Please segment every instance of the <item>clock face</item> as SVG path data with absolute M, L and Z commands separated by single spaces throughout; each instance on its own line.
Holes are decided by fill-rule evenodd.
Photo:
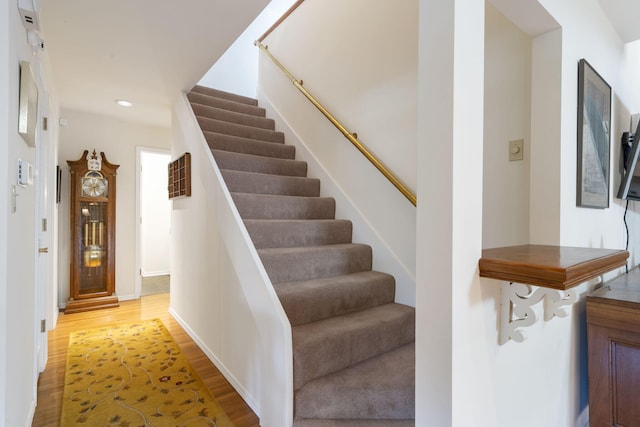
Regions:
M 93 171 L 89 171 L 82 179 L 81 185 L 82 189 L 82 195 L 86 197 L 97 197 L 106 196 L 107 190 L 107 186 L 108 182 L 99 172 Z

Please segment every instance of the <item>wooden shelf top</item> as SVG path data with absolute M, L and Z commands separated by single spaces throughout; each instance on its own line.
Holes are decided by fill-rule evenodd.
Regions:
M 604 284 L 604 286 L 594 291 L 587 296 L 587 302 L 600 302 L 612 305 L 616 305 L 624 307 L 629 307 L 638 310 L 640 307 L 640 268 L 636 268 L 623 275 Z
M 625 265 L 629 254 L 626 250 L 537 245 L 523 245 L 488 249 L 483 250 L 479 264 L 480 276 L 494 279 L 527 284 L 561 290 L 566 290 L 614 269 Z

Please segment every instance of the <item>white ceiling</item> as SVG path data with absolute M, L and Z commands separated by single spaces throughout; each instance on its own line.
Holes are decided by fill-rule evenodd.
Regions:
M 267 4 L 270 0 L 134 0 L 57 0 L 53 1 L 40 1 L 40 19 L 46 51 L 50 60 L 55 88 L 62 108 L 95 112 L 162 126 L 170 126 L 170 104 L 178 92 L 190 89 L 207 71 Z M 491 0 L 494 4 L 512 19 L 522 18 L 516 24 L 531 34 L 543 32 L 558 24 L 532 0 Z M 624 42 L 640 40 L 640 8 L 640 0 L 598 0 Z M 129 109 L 114 104 L 116 99 L 130 99 L 135 105 Z M 511 9 L 510 13 L 505 13 L 504 9 Z
M 182 0 L 178 1 L 136 0 L 58 0 L 40 2 L 40 23 L 46 51 L 50 61 L 54 85 L 62 108 L 87 111 L 121 117 L 134 121 L 170 127 L 170 104 L 179 91 L 188 90 L 197 82 L 266 5 L 269 0 Z M 127 99 L 134 103 L 134 107 L 126 108 L 115 105 L 115 99 Z
M 541 4 L 535 0 L 489 0 L 501 13 L 507 17 L 524 32 L 533 37 L 537 36 L 560 26 Z M 627 43 L 640 40 L 640 0 L 597 0 L 600 6 L 623 42 Z
M 623 42 L 627 43 L 640 40 L 640 0 L 598 0 L 603 11 L 608 15 L 609 19 L 615 28 Z

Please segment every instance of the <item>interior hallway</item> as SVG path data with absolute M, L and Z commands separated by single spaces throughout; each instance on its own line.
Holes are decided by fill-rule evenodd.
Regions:
M 91 311 L 67 315 L 61 313 L 55 330 L 49 332 L 48 343 L 49 354 L 46 369 L 40 376 L 38 384 L 38 405 L 35 412 L 33 427 L 48 426 L 58 427 L 62 400 L 68 339 L 70 332 L 95 328 L 108 324 L 123 323 L 155 318 L 159 318 L 179 345 L 193 367 L 232 421 L 238 427 L 259 427 L 258 418 L 231 385 L 201 350 L 197 346 L 168 312 L 169 302 L 169 293 L 146 296 L 136 300 L 121 302 L 118 308 Z

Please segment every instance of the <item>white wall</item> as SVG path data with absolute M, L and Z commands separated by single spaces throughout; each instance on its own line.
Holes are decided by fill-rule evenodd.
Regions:
M 11 188 L 16 184 L 17 158 L 21 158 L 35 164 L 35 149 L 28 147 L 17 131 L 19 95 L 19 61 L 24 60 L 35 63 L 15 2 L 1 1 L 0 6 L 0 40 L 0 131 L 0 226 L 0 426 L 30 426 L 36 401 L 35 388 L 37 376 L 35 337 L 36 332 L 35 305 L 35 192 L 33 186 L 17 188 L 16 211 L 12 210 Z
M 214 182 L 202 183 L 203 177 L 211 176 L 203 168 L 212 168 L 207 157 L 203 158 L 204 149 L 196 144 L 206 145 L 194 119 L 186 111 L 186 102 L 177 102 L 174 108 L 172 157 L 177 158 L 186 152 L 192 153 L 191 173 L 192 181 L 191 197 L 173 199 L 171 221 L 171 312 L 192 337 L 243 397 L 256 413 L 260 412 L 260 381 L 261 373 L 261 361 L 269 356 L 260 352 L 260 338 L 255 321 L 242 290 L 234 264 L 251 263 L 251 258 L 231 260 L 219 226 L 230 219 L 220 212 L 225 201 Z M 190 132 L 197 132 L 201 138 L 192 138 Z
M 506 246 L 529 243 L 529 185 L 531 102 L 531 37 L 521 31 L 488 2 L 486 7 L 485 44 L 484 122 L 483 185 L 483 248 Z M 508 150 L 509 140 L 524 140 L 524 159 L 520 161 L 509 161 Z
M 630 129 L 629 119 L 630 115 L 640 113 L 640 85 L 637 78 L 640 67 L 640 40 L 625 45 L 623 59 L 616 78 L 617 88 L 613 95 L 613 113 L 618 126 L 612 140 L 613 148 L 618 145 L 621 132 L 628 130 L 635 132 Z M 640 265 L 640 249 L 637 238 L 640 234 L 640 203 L 635 201 L 629 201 L 629 211 L 627 215 L 627 222 L 629 227 L 631 252 L 629 262 L 630 267 Z M 612 154 L 612 186 L 613 198 L 617 193 L 621 177 L 622 163 L 619 159 L 619 150 L 613 149 Z M 622 202 L 614 198 L 612 205 L 623 207 Z M 618 215 L 621 210 L 617 209 Z
M 530 52 L 530 121 L 518 119 L 525 139 L 530 125 L 529 162 L 529 175 L 523 170 L 512 176 L 519 187 L 530 181 L 529 198 L 518 198 L 520 206 L 513 205 L 510 184 L 497 180 L 514 172 L 506 158 L 505 138 L 511 139 L 513 121 L 500 123 L 497 116 L 527 114 L 527 78 L 518 83 L 503 76 L 501 67 L 516 66 L 525 74 L 527 42 L 519 30 L 488 8 L 486 26 L 485 95 L 469 88 L 474 76 L 461 76 L 454 71 L 475 69 L 465 60 L 474 56 L 477 65 L 483 62 L 470 47 L 479 36 L 481 0 L 457 0 L 446 6 L 435 0 L 421 0 L 420 9 L 419 169 L 419 198 L 438 199 L 440 208 L 434 212 L 418 208 L 417 368 L 416 425 L 431 424 L 435 418 L 441 425 L 546 426 L 584 426 L 587 401 L 586 331 L 583 299 L 572 307 L 566 319 L 541 320 L 525 330 L 528 340 L 497 345 L 501 281 L 477 278 L 480 245 L 538 243 L 593 247 L 624 248 L 621 202 L 616 199 L 620 133 L 628 128 L 628 113 L 638 110 L 640 99 L 637 92 L 637 51 L 624 47 L 606 19 L 596 0 L 549 0 L 540 2 L 561 28 L 532 37 Z M 611 208 L 602 210 L 575 207 L 577 97 L 577 66 L 579 58 L 586 58 L 614 88 L 613 114 Z M 467 135 L 468 141 L 460 140 L 470 123 L 454 119 L 461 110 L 459 92 L 465 93 L 466 117 L 483 114 L 477 102 L 485 102 L 484 171 L 465 164 L 478 148 L 477 134 Z M 476 233 L 477 212 L 496 215 L 528 215 L 529 221 L 494 223 L 492 218 L 483 218 L 483 237 Z M 483 188 L 482 209 L 476 198 L 462 198 L 461 182 L 471 183 L 477 192 L 480 179 L 497 187 Z M 496 97 L 495 78 L 516 95 L 516 100 Z M 632 231 L 632 256 L 638 244 L 636 212 L 630 212 Z M 594 287 L 596 281 L 575 288 L 581 297 Z M 432 145 L 428 138 L 436 133 L 447 148 Z M 441 189 L 424 187 L 438 176 L 442 177 Z M 620 273 L 620 269 L 605 276 L 605 280 Z M 542 318 L 541 307 L 535 308 L 538 319 Z M 473 194 L 466 186 L 464 194 Z
M 333 0 L 321 2 L 305 2 L 265 40 L 274 56 L 298 79 L 304 80 L 304 86 L 311 93 L 352 132 L 357 132 L 359 140 L 411 189 L 416 190 L 417 1 L 395 2 L 388 0 L 373 3 L 362 0 L 343 2 Z M 374 268 L 396 275 L 399 301 L 413 305 L 415 300 L 415 209 L 294 86 L 268 58 L 262 55 L 260 61 L 259 100 L 270 109 L 269 114 L 278 120 L 278 129 L 287 133 L 286 142 L 297 146 L 297 158 L 310 162 L 309 176 L 322 178 L 321 194 L 343 198 L 345 202 L 338 201 L 336 217 L 355 220 L 362 216 L 365 226 L 354 225 L 354 240 L 374 246 Z M 399 264 L 401 273 L 391 272 L 383 262 L 390 259 Z M 381 241 L 385 248 L 379 250 L 373 240 Z M 432 205 L 430 199 L 423 199 L 425 204 Z M 372 239 L 369 227 L 374 230 Z
M 296 0 L 272 0 L 251 24 L 238 38 L 202 78 L 197 84 L 255 98 L 258 79 L 258 61 L 259 49 L 253 44 L 273 23 L 277 21 Z
M 171 129 L 156 127 L 129 122 L 114 118 L 95 114 L 63 109 L 60 116 L 66 121 L 66 125 L 60 127 L 59 163 L 62 170 L 62 193 L 59 208 L 59 258 L 58 273 L 59 287 L 58 302 L 61 307 L 65 306 L 69 296 L 69 202 L 70 198 L 69 187 L 69 170 L 66 161 L 79 159 L 85 149 L 91 152 L 95 148 L 96 152 L 104 152 L 109 162 L 120 165 L 117 171 L 116 183 L 116 293 L 120 299 L 133 299 L 135 294 L 135 253 L 136 190 L 135 179 L 136 145 L 167 149 L 171 148 Z
M 431 200 L 436 205 L 419 203 L 417 215 L 416 398 L 416 425 L 496 426 L 487 370 L 483 369 L 489 362 L 484 334 L 483 303 L 477 270 L 477 262 L 481 254 L 482 226 L 483 87 L 484 29 L 484 0 L 458 0 L 446 2 L 435 0 L 421 0 L 419 14 L 418 133 L 418 200 Z
M 170 271 L 169 255 L 170 243 L 171 203 L 168 197 L 168 174 L 167 170 L 171 157 L 169 153 L 147 151 L 143 149 L 140 154 L 141 163 L 140 180 L 141 237 L 140 241 L 141 247 L 141 264 L 142 276 L 168 275 Z
M 9 23 L 11 14 L 8 1 L 2 0 L 0 4 L 0 40 L 4 40 L 0 44 L 0 94 L 0 140 L 8 142 L 0 144 L 0 160 L 2 167 L 0 167 L 0 413 L 6 414 L 8 384 L 7 379 L 7 359 L 9 358 L 7 340 L 9 319 L 7 315 L 8 277 L 7 270 L 8 256 L 8 239 L 7 241 L 9 202 L 9 178 L 8 174 L 9 148 L 9 138 L 13 138 L 13 132 L 9 132 L 9 111 L 16 106 L 9 99 L 9 89 L 12 85 L 11 74 L 12 61 L 10 51 L 11 44 L 17 35 L 12 34 Z M 6 425 L 6 417 L 1 417 L 0 426 Z
M 576 184 L 576 164 L 575 160 L 577 151 L 576 138 L 577 108 L 574 100 L 577 99 L 577 62 L 584 57 L 613 88 L 613 92 L 617 93 L 618 81 L 618 71 L 623 61 L 624 47 L 619 37 L 605 16 L 597 1 L 587 1 L 566 0 L 561 2 L 546 1 L 542 2 L 549 11 L 563 27 L 562 50 L 562 115 L 560 155 L 562 169 L 560 185 L 561 191 L 561 226 L 559 243 L 593 247 L 624 248 L 624 228 L 621 220 L 622 212 L 622 203 L 614 198 L 617 188 L 613 189 L 610 184 L 610 209 L 603 210 L 579 208 L 575 206 Z M 618 165 L 619 151 L 619 140 L 622 130 L 628 130 L 628 118 L 621 124 L 615 112 L 612 116 L 612 138 L 611 165 Z M 629 75 L 619 77 L 621 81 L 636 79 L 637 71 Z M 580 19 L 575 19 L 576 10 L 580 10 Z

